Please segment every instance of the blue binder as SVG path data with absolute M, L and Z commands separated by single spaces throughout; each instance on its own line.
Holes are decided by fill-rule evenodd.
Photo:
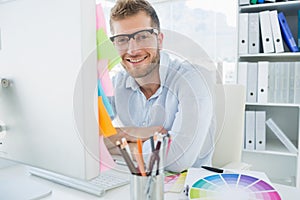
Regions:
M 282 34 L 284 40 L 288 47 L 291 52 L 299 52 L 299 49 L 292 34 L 288 24 L 284 15 L 283 12 L 279 12 L 281 13 L 278 13 L 278 18 Z
M 298 48 L 300 48 L 300 10 L 298 10 Z
M 260 4 L 265 2 L 265 0 L 257 0 L 257 4 L 258 2 Z

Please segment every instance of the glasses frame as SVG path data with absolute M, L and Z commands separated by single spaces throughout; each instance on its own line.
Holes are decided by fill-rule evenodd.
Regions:
M 121 36 L 125 36 L 129 38 L 128 42 L 129 41 L 131 40 L 129 39 L 133 39 L 135 40 L 134 36 L 139 33 L 142 32 L 146 31 L 150 33 L 151 34 L 155 33 L 157 36 L 159 33 L 159 32 L 156 28 L 152 28 L 150 29 L 146 29 L 140 30 L 131 34 L 121 34 L 110 37 L 110 39 L 113 43 L 115 39 L 115 38 Z

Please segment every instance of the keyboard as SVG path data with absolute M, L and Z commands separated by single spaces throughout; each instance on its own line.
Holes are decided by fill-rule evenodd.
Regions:
M 104 189 L 105 191 L 108 190 L 125 185 L 129 183 L 129 178 L 127 179 L 123 177 L 121 178 L 115 175 L 107 174 L 102 174 L 95 178 L 90 181 L 89 182 L 93 185 L 95 185 Z
M 109 190 L 125 185 L 129 183 L 129 176 L 125 176 L 125 174 L 122 176 L 118 176 L 117 174 L 111 173 L 102 173 L 98 176 L 91 180 L 87 181 L 77 179 L 66 176 L 38 168 L 30 167 L 29 169 L 29 173 L 36 176 L 43 178 L 62 185 L 79 190 L 85 192 L 98 196 L 103 196 L 107 190 Z

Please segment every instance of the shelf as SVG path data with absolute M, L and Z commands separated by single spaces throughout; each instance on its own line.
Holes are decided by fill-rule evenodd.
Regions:
M 240 6 L 240 12 L 259 12 L 265 10 L 277 10 L 285 12 L 287 16 L 290 13 L 296 12 L 299 10 L 300 2 L 299 0 L 295 1 L 279 2 L 271 3 L 267 3 L 251 5 Z
M 279 62 L 285 61 L 289 62 L 294 61 L 299 61 L 300 55 L 300 53 L 298 52 L 286 52 L 282 53 L 263 53 L 255 54 L 239 55 L 240 62 L 241 61 L 263 61 L 261 60 L 268 61 L 281 61 Z M 300 4 L 298 5 L 300 6 Z M 300 7 L 298 8 L 300 9 Z
M 249 150 L 243 149 L 244 152 L 254 153 L 261 154 L 267 154 L 271 155 L 286 156 L 297 157 L 298 155 L 299 154 L 291 153 L 290 153 L 286 147 L 277 139 L 269 139 L 266 144 L 266 150 Z
M 295 154 L 287 152 L 281 152 L 269 150 L 262 151 L 256 150 L 249 150 L 243 149 L 243 152 L 251 153 L 260 154 L 275 155 L 282 156 L 297 157 L 297 154 Z
M 281 103 L 263 103 L 265 104 L 259 103 L 247 103 L 244 105 L 249 106 L 253 106 L 268 107 L 291 107 L 300 108 L 300 105 L 298 104 Z
M 265 125 L 265 138 L 266 146 L 265 150 L 248 150 L 244 149 L 242 152 L 242 161 L 251 164 L 253 169 L 266 172 L 268 176 L 277 181 L 289 185 L 300 187 L 300 156 L 298 156 L 300 148 L 300 104 L 297 100 L 295 93 L 293 98 L 288 96 L 281 97 L 268 94 L 269 103 L 249 102 L 245 102 L 245 111 L 260 112 L 265 112 L 265 120 L 270 118 L 274 120 L 280 129 L 298 150 L 291 153 L 281 141 L 267 125 Z M 283 40 L 284 52 L 280 53 L 263 53 L 263 49 L 261 39 L 261 32 L 260 35 L 260 47 L 256 54 L 246 54 L 242 55 L 238 53 L 237 58 L 237 67 L 241 70 L 239 76 L 241 84 L 247 85 L 247 71 L 248 67 L 253 65 L 248 63 L 258 63 L 262 61 L 269 62 L 269 66 L 272 67 L 268 74 L 261 74 L 260 78 L 264 77 L 266 81 L 269 76 L 273 78 L 272 82 L 267 81 L 268 87 L 270 83 L 274 85 L 268 92 L 272 92 L 275 87 L 279 88 L 279 83 L 282 88 L 291 87 L 296 91 L 295 82 L 294 85 L 285 84 L 287 79 L 287 74 L 294 74 L 294 79 L 298 78 L 296 71 L 296 63 L 300 62 L 300 52 L 291 52 Z M 243 20 L 246 15 L 239 15 L 243 13 L 259 13 L 267 10 L 272 11 L 283 12 L 286 17 L 295 40 L 297 40 L 298 22 L 298 10 L 300 10 L 300 0 L 289 0 L 291 1 L 270 2 L 252 5 L 239 5 L 238 10 L 238 25 L 244 25 Z M 283 66 L 295 66 L 295 72 L 291 71 L 286 72 L 276 67 L 277 72 L 271 71 L 282 62 Z M 248 126 L 252 126 L 252 130 L 257 131 L 256 123 L 256 119 L 252 120 L 246 121 Z M 258 70 L 250 76 L 258 75 L 262 71 Z M 237 31 L 245 31 L 247 30 L 238 28 Z M 264 121 L 258 121 L 258 124 L 264 124 Z M 278 79 L 274 78 L 276 76 L 283 76 Z M 298 104 L 288 103 L 289 102 L 298 102 Z M 244 52 L 239 50 L 239 44 L 237 52 Z M 286 168 L 286 171 L 282 171 L 282 168 Z M 288 65 L 285 63 L 292 63 L 294 64 Z M 246 62 L 240 65 L 239 62 Z M 244 28 L 248 26 L 240 26 Z M 253 85 L 253 92 L 255 90 Z M 246 133 L 243 134 L 245 138 Z M 264 67 L 262 70 L 266 70 Z M 289 69 L 294 69 L 289 67 Z M 258 88 L 256 83 L 256 88 Z

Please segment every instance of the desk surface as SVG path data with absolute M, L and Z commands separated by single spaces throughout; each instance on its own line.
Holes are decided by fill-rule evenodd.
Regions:
M 23 177 L 26 179 L 40 183 L 48 187 L 52 190 L 52 194 L 42 199 L 49 200 L 65 199 L 80 200 L 82 199 L 87 200 L 94 200 L 98 199 L 113 200 L 121 198 L 125 200 L 130 200 L 129 191 L 129 185 L 124 186 L 107 192 L 103 197 L 99 197 L 92 195 L 63 186 L 34 176 L 30 176 L 27 171 L 26 167 L 19 165 L 14 165 L 6 168 L 0 169 L 0 177 L 9 177 L 13 179 L 16 177 Z M 276 184 L 272 184 L 279 192 L 283 200 L 293 200 L 299 198 L 300 194 L 300 189 L 295 189 L 297 188 Z M 186 198 L 182 195 L 174 193 L 165 193 L 165 200 L 186 200 Z

